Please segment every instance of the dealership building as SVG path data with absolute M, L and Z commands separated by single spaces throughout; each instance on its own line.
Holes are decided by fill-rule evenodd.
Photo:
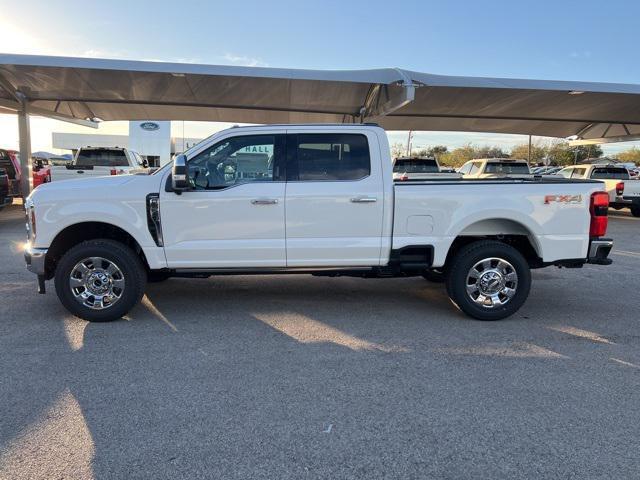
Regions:
M 74 153 L 81 147 L 120 147 L 135 151 L 144 157 L 149 162 L 150 166 L 161 166 L 169 162 L 174 154 L 182 152 L 200 142 L 202 139 L 194 138 L 171 137 L 171 121 L 129 121 L 129 135 L 95 134 L 87 134 L 52 132 L 52 146 L 57 149 L 70 150 Z

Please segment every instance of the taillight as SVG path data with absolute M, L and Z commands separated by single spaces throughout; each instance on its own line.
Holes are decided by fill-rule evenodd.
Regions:
M 110 175 L 117 175 L 117 170 L 114 168 L 113 167 L 110 171 Z
M 410 178 L 406 175 L 401 175 L 403 176 L 400 176 L 399 180 L 402 181 L 406 181 Z
M 595 192 L 591 195 L 590 204 L 590 212 L 591 218 L 589 235 L 592 237 L 603 237 L 606 233 L 608 222 L 608 216 L 609 196 L 607 192 Z
M 624 183 L 622 182 L 618 182 L 616 185 L 616 195 L 620 196 L 623 195 L 624 191 Z

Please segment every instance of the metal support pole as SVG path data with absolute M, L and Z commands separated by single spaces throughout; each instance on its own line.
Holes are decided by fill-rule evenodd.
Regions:
M 529 135 L 528 144 L 528 161 L 529 165 L 531 164 L 532 146 L 532 137 L 533 136 Z
M 21 179 L 20 183 L 21 193 L 23 200 L 30 194 L 33 186 L 32 177 L 31 146 L 30 124 L 28 110 L 28 103 L 26 97 L 18 91 L 17 95 L 20 100 L 21 108 L 18 112 L 19 140 Z

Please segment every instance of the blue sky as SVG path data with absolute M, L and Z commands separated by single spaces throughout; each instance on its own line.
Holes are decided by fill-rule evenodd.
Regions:
M 401 1 L 265 1 L 245 0 L 209 2 L 169 1 L 32 1 L 0 0 L 0 52 L 30 53 L 302 68 L 335 69 L 373 68 L 394 66 L 441 74 L 640 83 L 640 67 L 637 51 L 640 2 L 622 1 L 554 1 L 521 2 L 515 1 Z M 431 133 L 415 135 L 414 145 L 423 145 L 445 142 L 452 146 L 470 142 L 500 144 L 508 147 L 526 139 L 516 136 Z M 49 128 L 69 130 L 47 121 L 34 124 L 34 137 L 44 145 L 50 136 Z M 13 128 L 7 118 L 0 120 L 0 143 L 12 142 Z M 187 133 L 193 136 L 219 127 L 200 124 Z M 114 125 L 104 127 L 105 131 L 122 128 Z M 394 133 L 392 142 L 404 136 Z

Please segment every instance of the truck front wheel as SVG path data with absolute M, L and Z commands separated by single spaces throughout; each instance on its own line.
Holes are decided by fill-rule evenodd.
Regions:
M 497 320 L 505 318 L 513 314 L 522 306 L 529 294 L 531 279 L 530 269 L 526 260 L 518 250 L 502 242 L 488 240 L 473 242 L 460 249 L 451 260 L 446 281 L 446 287 L 450 298 L 457 307 L 468 315 L 479 320 Z
M 127 246 L 119 242 L 106 239 L 97 239 L 80 243 L 65 253 L 58 263 L 55 275 L 55 286 L 57 295 L 63 305 L 73 314 L 83 319 L 94 322 L 104 322 L 119 319 L 131 310 L 142 299 L 146 282 L 146 272 L 139 257 Z
M 634 205 L 630 207 L 631 214 L 635 217 L 640 217 L 640 205 Z

